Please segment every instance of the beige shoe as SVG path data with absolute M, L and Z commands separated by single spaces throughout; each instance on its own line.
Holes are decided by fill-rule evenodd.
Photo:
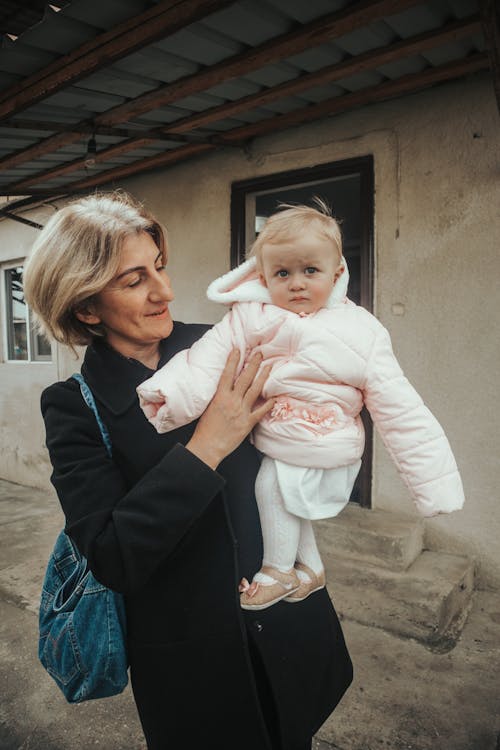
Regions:
M 300 580 L 299 588 L 294 592 L 283 599 L 287 602 L 292 603 L 301 602 L 311 594 L 326 586 L 326 581 L 325 572 L 323 569 L 318 575 L 309 567 L 301 563 L 296 563 L 295 568 L 297 570 L 301 570 L 308 575 L 311 581 L 308 582 Z
M 263 566 L 260 572 L 273 579 L 272 583 L 266 584 L 254 581 L 246 589 L 242 591 L 240 599 L 241 607 L 247 610 L 260 610 L 269 607 L 288 596 L 300 588 L 300 581 L 293 569 L 286 574 L 274 568 L 267 566 Z

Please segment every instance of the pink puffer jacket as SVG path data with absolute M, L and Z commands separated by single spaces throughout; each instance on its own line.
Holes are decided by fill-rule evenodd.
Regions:
M 389 452 L 421 513 L 426 516 L 460 509 L 464 501 L 462 485 L 454 457 L 442 428 L 405 377 L 392 351 L 389 334 L 374 316 L 345 298 L 348 278 L 347 268 L 336 283 L 327 307 L 304 317 L 272 305 L 267 290 L 258 279 L 253 258 L 212 283 L 207 293 L 211 299 L 233 305 L 229 313 L 188 350 L 179 353 L 163 368 L 138 388 L 142 409 L 159 432 L 169 431 L 200 416 L 213 396 L 229 353 L 234 346 L 241 351 L 240 366 L 256 351 L 262 352 L 264 363 L 273 365 L 262 396 L 276 398 L 275 408 L 254 428 L 253 439 L 256 447 L 270 457 L 294 465 L 326 469 L 349 465 L 359 460 L 364 449 L 364 431 L 359 412 L 365 404 Z

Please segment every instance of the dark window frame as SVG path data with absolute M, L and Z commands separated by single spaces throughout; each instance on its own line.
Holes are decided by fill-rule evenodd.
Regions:
M 373 312 L 374 250 L 374 163 L 372 155 L 358 157 L 246 179 L 232 183 L 230 215 L 231 227 L 231 246 L 230 255 L 231 269 L 244 261 L 246 249 L 246 195 L 259 192 L 277 190 L 295 185 L 314 183 L 357 173 L 360 178 L 361 221 L 360 234 L 361 257 L 360 282 L 361 305 Z M 360 506 L 371 508 L 372 471 L 373 453 L 373 429 L 371 421 L 364 408 L 362 415 L 366 436 L 366 443 L 363 458 L 363 466 L 359 475 Z

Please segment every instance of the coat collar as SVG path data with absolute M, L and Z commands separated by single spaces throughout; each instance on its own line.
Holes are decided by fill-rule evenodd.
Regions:
M 137 360 L 127 358 L 112 348 L 103 340 L 97 339 L 87 348 L 82 366 L 82 374 L 90 387 L 96 399 L 106 406 L 113 414 L 117 416 L 127 411 L 134 403 L 138 403 L 136 388 L 140 383 L 153 375 L 154 371 Z M 184 324 L 174 321 L 174 327 L 169 337 L 160 342 L 160 367 L 178 351 L 186 347 L 182 332 Z

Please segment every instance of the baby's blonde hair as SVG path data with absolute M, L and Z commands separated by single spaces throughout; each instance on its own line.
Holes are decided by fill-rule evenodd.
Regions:
M 125 193 L 117 191 L 109 194 L 96 194 L 74 200 L 52 216 L 40 233 L 34 244 L 23 274 L 23 284 L 26 301 L 34 314 L 38 329 L 48 337 L 71 347 L 90 344 L 94 336 L 103 336 L 100 326 L 88 326 L 77 318 L 75 311 L 83 307 L 113 279 L 119 268 L 123 244 L 127 237 L 145 232 L 151 235 L 165 262 L 167 255 L 166 231 L 141 204 Z
M 317 234 L 332 242 L 332 246 L 338 252 L 339 262 L 342 256 L 342 239 L 341 232 L 338 222 L 333 216 L 330 207 L 321 199 L 316 196 L 313 201 L 317 207 L 303 205 L 294 205 L 285 203 L 279 204 L 279 211 L 268 218 L 263 228 L 248 252 L 248 257 L 256 256 L 257 266 L 262 268 L 262 250 L 264 245 L 269 244 L 277 245 L 295 239 L 306 230 Z

